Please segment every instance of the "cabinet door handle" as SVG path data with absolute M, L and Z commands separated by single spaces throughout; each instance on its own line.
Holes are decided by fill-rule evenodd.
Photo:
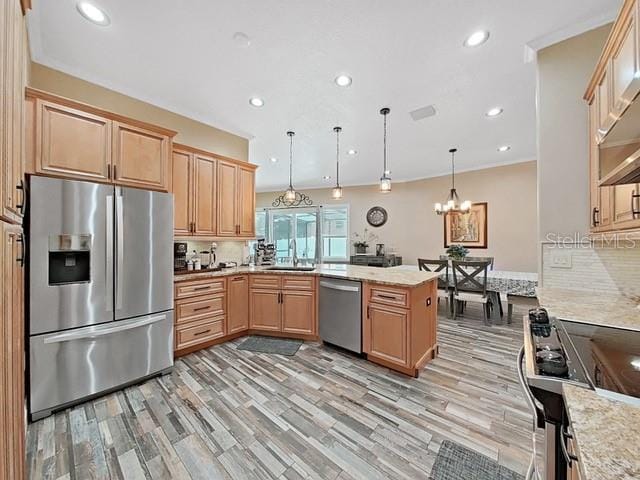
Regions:
M 370 318 L 370 308 L 371 308 L 369 304 L 367 307 L 367 318 Z
M 592 225 L 596 228 L 599 224 L 600 223 L 597 217 L 599 213 L 599 211 L 598 207 L 594 207 L 592 211 Z
M 110 181 L 111 179 L 111 164 L 108 164 L 107 167 L 107 177 Z
M 391 300 L 397 300 L 397 297 L 390 295 L 378 294 L 377 296 L 380 298 Z
M 24 238 L 23 234 L 19 234 L 16 239 L 17 242 L 21 244 L 21 250 L 20 255 L 16 260 L 20 265 L 20 267 L 23 267 L 25 262 L 25 251 Z
M 238 281 L 242 281 L 245 279 L 242 277 L 235 277 L 231 280 L 235 282 Z
M 209 329 L 199 332 L 194 333 L 194 336 L 197 336 L 205 334 L 210 332 L 211 330 L 212 329 Z
M 114 181 L 117 180 L 117 166 L 115 165 L 113 165 L 113 179 Z
M 20 191 L 21 193 L 21 202 L 16 204 L 16 208 L 20 210 L 20 215 L 24 215 L 26 199 L 26 197 L 24 185 L 24 180 L 20 178 L 20 183 L 16 186 L 16 190 Z
M 635 219 L 637 215 L 640 215 L 640 211 L 636 210 L 636 206 L 635 208 L 637 198 L 640 198 L 640 194 L 636 193 L 634 189 L 631 194 L 631 206 L 632 218 Z
M 194 312 L 205 310 L 207 310 L 211 308 L 211 306 L 209 305 L 207 306 L 195 308 L 194 309 L 193 308 Z
M 194 287 L 193 291 L 207 290 L 211 288 L 208 284 L 207 286 L 198 287 Z
M 562 428 L 562 437 L 560 442 L 563 455 L 564 456 L 568 466 L 571 468 L 573 461 L 578 461 L 577 456 L 573 454 L 568 452 L 566 445 L 566 440 L 574 437 L 567 432 L 565 428 Z

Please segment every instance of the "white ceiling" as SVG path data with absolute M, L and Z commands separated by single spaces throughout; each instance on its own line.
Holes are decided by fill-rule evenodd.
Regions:
M 34 61 L 252 139 L 249 160 L 260 165 L 257 181 L 259 191 L 282 189 L 288 182 L 288 129 L 294 130 L 294 187 L 331 186 L 335 172 L 335 125 L 343 126 L 342 147 L 358 149 L 356 157 L 342 156 L 341 180 L 344 185 L 376 183 L 382 172 L 382 118 L 379 108 L 389 105 L 389 167 L 394 181 L 429 177 L 449 172 L 449 147 L 458 147 L 457 169 L 462 171 L 535 159 L 535 65 L 524 61 L 524 46 L 529 43 L 536 47 L 575 31 L 577 26 L 592 27 L 614 16 L 622 0 L 341 0 L 94 0 L 112 19 L 109 27 L 91 25 L 77 13 L 74 0 L 36 0 L 28 22 Z M 476 49 L 462 47 L 465 37 L 477 29 L 490 30 L 490 41 Z M 438 115 L 414 123 L 408 112 L 433 103 Z M 332 80 L 342 72 L 353 76 L 353 86 L 340 89 Z M 233 40 L 234 32 L 246 32 L 252 43 L 244 48 Z M 484 114 L 492 106 L 504 107 L 504 115 L 488 120 Z M 258 109 L 247 103 L 251 96 L 263 97 L 265 106 Z M 498 146 L 508 144 L 512 147 L 508 153 L 497 153 Z

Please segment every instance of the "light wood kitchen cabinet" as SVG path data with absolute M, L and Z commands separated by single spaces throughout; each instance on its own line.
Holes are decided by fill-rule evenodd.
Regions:
M 282 319 L 282 331 L 289 333 L 306 334 L 311 335 L 315 333 L 316 307 L 315 293 L 313 290 L 309 291 L 297 291 L 283 290 L 281 295 Z
M 215 236 L 217 232 L 216 227 L 217 207 L 216 209 L 216 161 L 214 158 L 200 154 L 194 154 L 193 161 L 194 166 L 193 170 L 194 174 L 193 185 L 193 227 L 192 234 L 198 236 Z
M 640 90 L 640 78 L 637 74 L 640 69 L 640 31 L 637 24 L 640 7 L 638 0 L 625 0 L 622 6 L 585 93 L 583 98 L 589 103 L 590 218 L 591 233 L 598 234 L 619 232 L 627 233 L 640 231 L 640 114 L 640 99 L 636 98 Z
M 214 237 L 216 233 L 216 161 L 213 157 L 181 148 L 174 148 L 172 157 L 173 161 L 172 167 L 174 198 L 174 235 L 179 236 L 199 236 Z
M 181 356 L 206 347 L 220 341 L 228 334 L 226 327 L 227 303 L 227 278 L 205 278 L 200 280 L 177 281 L 174 287 L 174 296 L 175 300 L 174 309 L 174 340 L 175 344 L 174 351 L 175 356 Z
M 220 236 L 239 236 L 238 227 L 237 202 L 238 194 L 237 185 L 238 177 L 237 175 L 238 169 L 235 164 L 222 161 L 218 163 L 218 198 L 219 212 L 217 229 Z
M 408 324 L 409 320 L 407 310 L 372 303 L 368 305 L 367 314 L 370 332 L 367 350 L 368 356 L 377 358 L 395 363 L 401 366 L 408 366 Z
M 170 156 L 172 139 L 176 132 L 125 117 L 78 102 L 33 89 L 26 88 L 27 123 L 25 127 L 28 158 L 26 163 L 28 173 L 99 182 L 168 192 L 171 187 L 171 160 Z
M 240 275 L 229 278 L 228 283 L 228 292 L 227 297 L 228 301 L 227 316 L 227 334 L 232 334 L 245 331 L 249 328 L 249 284 L 247 275 Z
M 316 280 L 315 276 L 293 275 L 289 276 L 277 275 L 251 275 L 250 280 L 250 330 L 278 332 L 297 337 L 308 338 L 315 338 L 317 334 L 317 311 Z
M 187 235 L 191 233 L 192 227 L 192 198 L 191 191 L 192 171 L 193 167 L 192 162 L 192 157 L 190 153 L 174 149 L 172 155 L 172 182 L 174 198 L 174 235 Z
M 255 168 L 247 168 L 242 166 L 238 166 L 238 214 L 239 235 L 242 237 L 255 237 L 255 212 L 256 208 L 255 191 Z
M 218 235 L 233 237 L 255 237 L 255 166 L 235 164 L 224 161 L 218 161 L 218 203 L 219 207 L 218 224 Z
M 3 244 L 1 255 L 2 277 L 2 292 L 0 314 L 0 363 L 4 372 L 0 382 L 0 478 L 21 479 L 24 474 L 24 434 L 25 418 L 24 353 L 25 349 L 24 338 L 24 314 L 23 310 L 24 292 L 24 279 L 23 268 L 24 248 L 21 226 L 0 222 Z
M 0 217 L 6 221 L 19 223 L 23 214 L 24 198 L 24 104 L 23 100 L 26 77 L 25 71 L 26 57 L 24 21 L 19 2 L 12 0 L 0 0 L 2 4 L 0 12 L 0 50 L 3 54 L 0 58 L 0 122 L 2 128 L 0 135 Z
M 112 173 L 114 182 L 121 185 L 147 189 L 166 191 L 170 191 L 170 151 L 171 139 L 167 136 L 148 129 L 129 125 L 118 121 L 113 121 L 113 142 Z
M 250 329 L 257 330 L 279 332 L 281 331 L 281 306 L 280 302 L 281 294 L 280 290 L 251 290 L 250 295 Z
M 57 175 L 84 180 L 105 181 L 110 181 L 111 149 L 111 121 L 102 117 L 71 108 L 44 101 L 36 101 L 36 121 L 40 128 L 41 142 L 38 142 L 36 173 Z
M 174 145 L 173 153 L 172 178 L 175 205 L 174 234 L 179 237 L 190 236 L 236 238 L 253 238 L 255 234 L 255 187 L 254 182 L 255 166 L 225 158 L 183 145 Z
M 365 282 L 363 292 L 363 349 L 369 360 L 409 375 L 417 377 L 423 366 L 437 355 L 438 349 L 436 332 L 437 324 L 436 302 L 437 298 L 436 281 L 431 281 L 413 288 L 401 288 Z

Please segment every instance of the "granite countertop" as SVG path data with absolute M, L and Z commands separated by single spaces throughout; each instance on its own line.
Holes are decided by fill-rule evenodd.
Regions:
M 540 305 L 548 310 L 549 314 L 565 320 L 578 322 L 640 331 L 640 298 L 628 295 L 617 295 L 594 292 L 564 289 L 537 287 L 536 292 Z
M 243 274 L 309 275 L 372 282 L 386 285 L 404 287 L 416 287 L 438 278 L 438 274 L 433 272 L 415 271 L 408 270 L 398 267 L 383 268 L 348 265 L 337 265 L 323 264 L 311 271 L 269 270 L 265 267 L 238 267 L 215 272 L 202 271 L 175 275 L 174 279 L 176 282 L 223 276 Z
M 640 479 L 640 455 L 637 448 L 640 443 L 640 407 L 603 397 L 594 391 L 564 383 L 563 394 L 577 450 L 579 468 L 583 480 L 613 480 Z

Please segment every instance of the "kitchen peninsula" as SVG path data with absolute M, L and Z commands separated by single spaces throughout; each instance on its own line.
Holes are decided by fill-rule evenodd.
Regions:
M 344 265 L 320 265 L 311 271 L 275 270 L 263 267 L 242 267 L 215 272 L 196 272 L 175 275 L 175 351 L 178 356 L 249 334 L 287 337 L 318 341 L 318 277 L 345 279 L 362 282 L 362 346 L 368 360 L 417 378 L 420 371 L 439 352 L 436 338 L 437 320 L 437 274 L 396 268 L 381 268 Z

